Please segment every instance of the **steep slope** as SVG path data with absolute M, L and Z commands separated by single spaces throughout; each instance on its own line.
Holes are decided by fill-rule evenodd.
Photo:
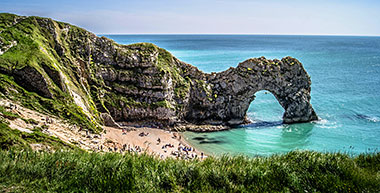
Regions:
M 97 36 L 83 29 L 71 25 L 46 18 L 17 16 L 10 14 L 0 14 L 0 91 L 4 97 L 19 101 L 27 107 L 53 114 L 95 131 L 99 130 L 99 124 L 103 124 L 103 118 L 109 119 L 108 113 L 116 122 L 126 122 L 139 125 L 179 127 L 200 129 L 197 127 L 186 127 L 191 124 L 232 125 L 246 123 L 246 111 L 256 92 L 265 89 L 273 93 L 285 109 L 284 122 L 289 123 L 310 121 L 318 119 L 310 103 L 310 79 L 300 62 L 290 56 L 282 60 L 252 59 L 242 62 L 239 66 L 220 73 L 207 74 L 190 65 L 180 61 L 165 50 L 149 43 L 143 43 L 128 45 L 120 45 L 109 39 Z

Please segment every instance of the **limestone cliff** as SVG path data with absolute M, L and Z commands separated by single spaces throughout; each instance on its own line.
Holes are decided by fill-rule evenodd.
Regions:
M 149 43 L 143 43 L 128 45 L 120 45 L 109 39 L 97 36 L 83 29 L 71 25 L 46 18 L 17 16 L 10 14 L 0 14 L 0 91 L 4 97 L 20 101 L 24 105 L 71 120 L 85 127 L 96 128 L 98 123 L 103 124 L 102 113 L 110 114 L 115 121 L 144 125 L 161 126 L 173 126 L 193 124 L 205 124 L 230 126 L 246 123 L 246 112 L 250 103 L 254 100 L 256 91 L 265 90 L 272 92 L 285 110 L 284 123 L 305 122 L 318 119 L 310 103 L 310 78 L 299 61 L 290 57 L 279 60 L 268 60 L 264 58 L 249 59 L 241 63 L 235 68 L 231 68 L 223 72 L 208 74 L 202 72 L 195 67 L 178 60 L 167 51 Z

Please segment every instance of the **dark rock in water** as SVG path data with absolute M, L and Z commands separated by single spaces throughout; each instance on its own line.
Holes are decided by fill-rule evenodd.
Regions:
M 370 117 L 366 115 L 362 114 L 357 114 L 359 113 L 355 114 L 355 117 L 359 119 L 367 119 L 365 120 L 370 119 Z
M 198 142 L 201 144 L 218 144 L 225 143 L 225 142 L 218 140 L 213 140 L 209 141 L 204 141 Z
M 374 117 L 362 114 L 356 113 L 354 116 L 358 119 L 367 121 L 372 122 L 379 122 L 379 119 L 376 117 Z
M 68 100 L 68 106 L 74 103 L 88 116 L 88 120 L 101 120 L 98 113 L 106 113 L 102 115 L 105 125 L 115 125 L 115 121 L 134 123 L 141 125 L 152 125 L 160 128 L 173 127 L 184 130 L 203 131 L 213 131 L 226 129 L 232 126 L 248 123 L 246 113 L 250 104 L 255 99 L 255 93 L 261 90 L 267 90 L 273 94 L 285 110 L 283 117 L 283 123 L 295 123 L 316 120 L 317 116 L 310 103 L 310 78 L 300 62 L 294 58 L 288 57 L 278 60 L 269 60 L 263 57 L 249 59 L 241 63 L 235 68 L 231 68 L 223 72 L 207 74 L 202 72 L 192 65 L 183 62 L 172 56 L 169 52 L 150 43 L 143 43 L 128 45 L 120 45 L 105 37 L 99 37 L 89 32 L 77 27 L 45 18 L 35 17 L 21 17 L 8 14 L 3 17 L 15 17 L 18 25 L 8 24 L 1 28 L 2 33 L 25 33 L 23 38 L 37 44 L 44 44 L 39 47 L 28 46 L 14 36 L 4 36 L 2 40 L 9 45 L 15 46 L 17 49 L 6 49 L 0 46 L 0 50 L 4 50 L 0 56 L 0 69 L 13 77 L 19 85 L 44 97 L 59 100 Z M 19 54 L 18 49 L 34 53 L 41 60 L 36 63 L 25 61 L 23 57 L 18 60 L 8 56 Z M 35 30 L 22 30 L 24 25 Z
M 259 121 L 261 122 L 256 122 L 240 126 L 243 127 L 270 127 L 279 126 L 283 124 L 281 121 L 275 121 L 271 122 L 263 121 Z
M 206 140 L 206 138 L 202 137 L 194 137 L 193 140 L 198 140 L 199 141 Z

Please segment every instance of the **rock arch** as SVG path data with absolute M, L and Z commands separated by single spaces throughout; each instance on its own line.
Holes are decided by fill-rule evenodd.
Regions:
M 255 93 L 261 90 L 266 90 L 272 93 L 284 109 L 283 123 L 291 123 L 306 122 L 319 119 L 318 118 L 310 103 L 311 79 L 299 61 L 290 57 L 283 58 L 282 60 L 269 60 L 262 57 L 249 59 L 241 63 L 235 68 L 231 68 L 222 72 L 205 75 L 203 84 L 196 84 L 192 90 L 190 98 L 188 111 L 185 118 L 187 121 L 199 124 L 210 124 L 217 125 L 221 124 L 228 125 L 236 125 L 248 123 L 246 115 L 249 105 L 255 98 Z

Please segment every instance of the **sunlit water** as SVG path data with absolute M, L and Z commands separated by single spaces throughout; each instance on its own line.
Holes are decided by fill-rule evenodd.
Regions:
M 250 125 L 226 131 L 207 133 L 200 133 L 186 132 L 185 135 L 192 145 L 201 150 L 213 154 L 219 155 L 224 153 L 254 155 L 269 155 L 275 153 L 287 152 L 296 149 L 303 149 L 333 152 L 339 151 L 352 153 L 369 152 L 377 151 L 380 146 L 380 37 L 350 37 L 328 36 L 272 36 L 250 35 L 105 35 L 119 43 L 126 44 L 141 42 L 151 42 L 168 50 L 181 60 L 191 64 L 206 72 L 223 71 L 251 57 L 281 58 L 287 56 L 291 56 L 300 60 L 311 77 L 312 81 L 312 104 L 321 120 L 311 123 L 286 125 L 281 122 L 282 115 L 284 111 L 272 94 L 262 91 L 258 92 L 248 111 L 248 117 L 254 121 Z

